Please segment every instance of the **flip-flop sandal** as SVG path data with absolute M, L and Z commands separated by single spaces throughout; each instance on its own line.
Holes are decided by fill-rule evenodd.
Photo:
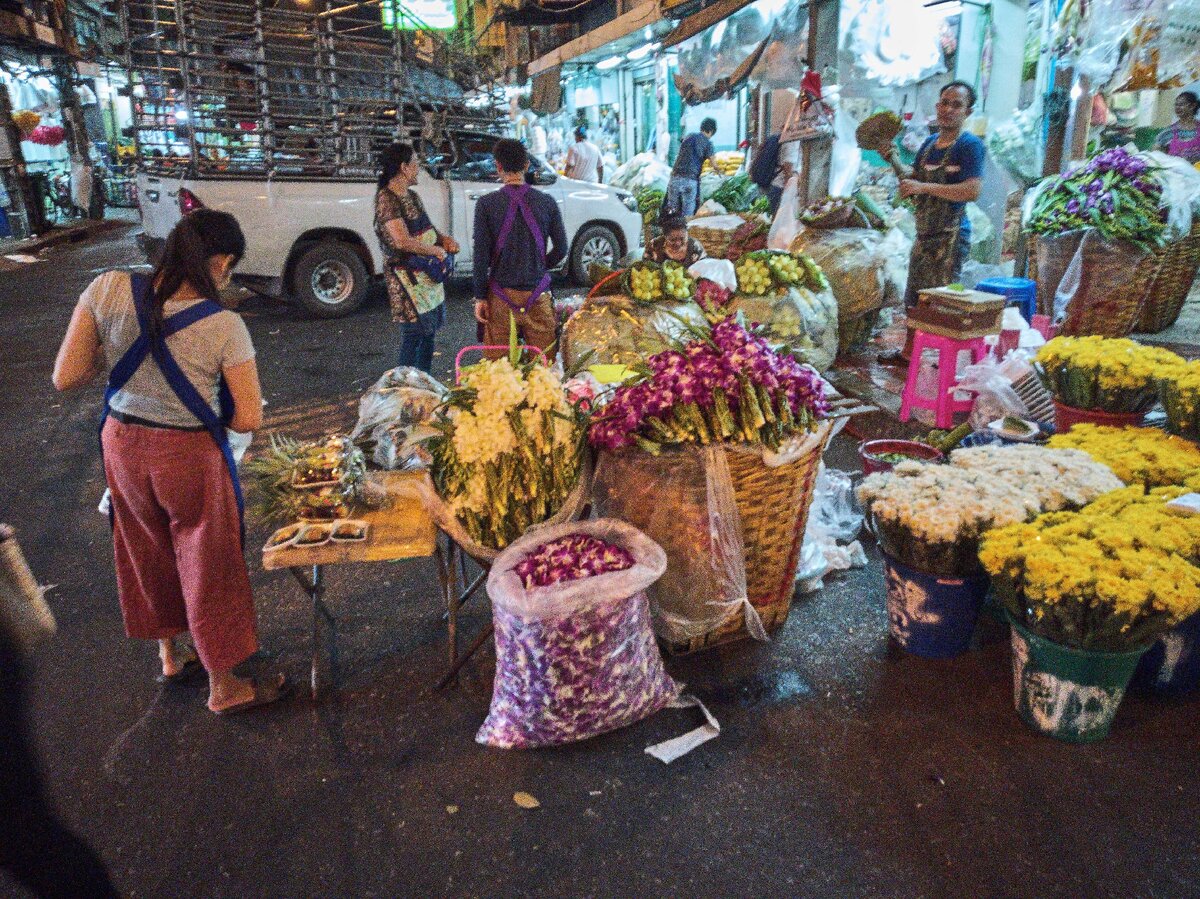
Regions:
M 197 684 L 206 676 L 206 672 L 198 658 L 191 658 L 183 665 L 179 671 L 171 675 L 159 674 L 156 679 L 159 684 L 172 687 L 185 686 Z
M 254 694 L 252 698 L 245 701 L 216 711 L 218 716 L 227 716 L 247 711 L 274 703 L 284 697 L 290 692 L 291 686 L 287 681 L 286 676 L 281 673 L 277 677 L 274 684 L 263 683 L 257 678 L 252 679 Z

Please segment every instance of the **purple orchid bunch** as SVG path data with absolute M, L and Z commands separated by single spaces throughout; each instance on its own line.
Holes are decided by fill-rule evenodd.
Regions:
M 635 563 L 633 556 L 625 549 L 594 536 L 576 533 L 540 545 L 526 555 L 515 567 L 515 571 L 525 588 L 542 587 L 631 568 Z
M 775 449 L 796 433 L 811 432 L 829 409 L 820 375 L 791 356 L 776 351 L 732 317 L 705 329 L 689 324 L 687 341 L 648 358 L 638 372 L 638 377 L 617 389 L 603 411 L 593 418 L 588 437 L 595 446 L 614 451 L 633 446 L 656 455 L 664 446 L 689 443 L 744 442 L 761 444 Z
M 1099 153 L 1086 164 L 1052 181 L 1036 200 L 1029 223 L 1031 232 L 1052 236 L 1083 230 L 1095 230 L 1104 240 L 1132 242 L 1149 250 L 1164 243 L 1168 211 L 1163 205 L 1163 189 L 1148 161 L 1121 148 L 1113 148 Z

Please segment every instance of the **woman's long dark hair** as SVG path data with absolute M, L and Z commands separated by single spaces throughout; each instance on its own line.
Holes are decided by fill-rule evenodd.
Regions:
M 246 246 L 244 235 L 235 217 L 229 213 L 201 208 L 190 213 L 177 223 L 168 236 L 162 258 L 154 272 L 153 280 L 151 327 L 153 337 L 161 333 L 164 303 L 187 282 L 202 296 L 216 300 L 220 291 L 209 269 L 209 258 L 219 255 L 233 255 L 235 266 L 244 255 Z
M 380 174 L 378 180 L 378 189 L 384 189 L 399 171 L 400 167 L 411 162 L 415 155 L 415 150 L 412 145 L 405 143 L 394 143 L 382 152 L 380 163 Z

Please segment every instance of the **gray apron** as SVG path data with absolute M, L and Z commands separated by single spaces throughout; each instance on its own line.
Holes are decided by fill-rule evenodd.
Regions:
M 961 232 L 965 210 L 958 210 L 951 202 L 926 195 L 912 197 L 915 206 L 916 236 L 910 258 L 909 271 L 905 294 L 905 307 L 910 308 L 916 305 L 921 290 L 939 287 L 956 282 L 969 252 L 969 237 Z M 953 145 L 945 150 L 940 164 L 930 165 L 927 157 L 937 141 L 934 135 L 922 147 L 913 166 L 913 178 L 924 183 L 949 184 L 946 167 Z

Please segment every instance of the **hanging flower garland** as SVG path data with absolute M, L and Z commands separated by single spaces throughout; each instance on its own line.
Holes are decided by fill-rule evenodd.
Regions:
M 24 109 L 13 112 L 12 119 L 21 134 L 22 139 L 28 139 L 33 130 L 38 127 L 41 121 L 41 116 L 37 112 L 28 109 Z
M 44 146 L 53 147 L 61 145 L 65 139 L 65 130 L 62 126 L 56 125 L 40 125 L 33 129 L 28 138 L 28 140 L 36 144 Z

